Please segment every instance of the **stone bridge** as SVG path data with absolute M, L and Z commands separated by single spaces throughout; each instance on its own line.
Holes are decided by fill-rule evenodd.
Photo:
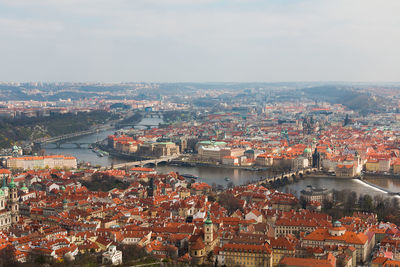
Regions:
M 307 168 L 305 169 L 300 170 L 284 173 L 283 173 L 279 175 L 271 177 L 268 177 L 258 182 L 257 184 L 260 185 L 263 183 L 275 182 L 275 181 L 279 180 L 288 179 L 289 181 L 293 181 L 293 179 L 297 178 L 301 178 L 305 175 L 309 174 L 313 172 L 317 172 L 317 168 Z
M 59 149 L 66 148 L 66 145 L 71 145 L 75 147 L 75 148 L 82 149 L 80 148 L 85 149 L 89 148 L 92 143 L 86 142 L 79 142 L 67 141 L 63 140 L 65 141 L 60 141 L 51 143 L 47 143 L 41 146 L 45 146 L 45 148 L 50 148 L 50 145 L 48 144 L 55 144 L 51 147 L 52 149 L 54 145 L 54 148 Z M 71 146 L 67 147 L 70 148 L 70 147 Z
M 175 155 L 171 156 L 168 156 L 155 159 L 144 160 L 140 161 L 129 162 L 113 165 L 114 170 L 115 169 L 119 169 L 129 167 L 142 167 L 146 165 L 152 165 L 157 166 L 160 162 L 164 162 L 166 163 L 179 157 L 181 155 Z M 111 168 L 111 166 L 108 167 Z

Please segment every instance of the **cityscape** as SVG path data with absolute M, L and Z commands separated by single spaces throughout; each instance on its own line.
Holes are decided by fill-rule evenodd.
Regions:
M 0 0 L 0 267 L 84 267 L 107 266 L 174 267 L 400 267 L 400 83 L 399 79 L 400 1 L 396 0 L 283 0 L 279 1 L 259 0 L 112 0 Z
M 2 123 L 11 127 L 16 134 L 12 136 L 5 131 L 1 137 L 2 151 L 1 225 L 3 252 L 14 255 L 1 260 L 22 264 L 62 264 L 207 266 L 384 266 L 398 263 L 397 244 L 399 222 L 400 172 L 399 137 L 400 133 L 399 84 L 360 84 L 324 85 L 311 83 L 259 84 L 118 84 L 4 84 L 2 89 L 19 93 L 36 86 L 36 100 L 7 99 L 2 102 Z M 46 93 L 46 88 L 58 86 L 54 93 L 67 91 L 70 98 L 54 100 Z M 161 94 L 164 86 L 180 88 L 180 93 Z M 81 97 L 88 92 L 96 92 L 99 86 L 103 96 Z M 359 105 L 359 99 L 372 105 Z M 82 119 L 90 123 L 81 127 Z M 124 99 L 119 97 L 124 87 Z

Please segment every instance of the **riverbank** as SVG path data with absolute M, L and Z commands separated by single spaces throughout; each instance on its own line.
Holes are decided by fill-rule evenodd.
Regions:
M 391 179 L 400 179 L 400 175 L 392 173 L 379 173 L 365 172 L 363 173 L 364 177 L 378 178 Z

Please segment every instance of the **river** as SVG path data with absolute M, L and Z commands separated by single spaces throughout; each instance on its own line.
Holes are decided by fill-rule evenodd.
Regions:
M 167 173 L 173 171 L 182 174 L 191 174 L 199 177 L 198 181 L 213 184 L 226 186 L 230 182 L 232 182 L 237 185 L 244 184 L 258 180 L 262 177 L 268 176 L 268 173 L 264 171 L 253 171 L 241 169 L 214 167 L 205 167 L 201 166 L 195 167 L 167 166 L 159 166 L 156 168 L 159 173 Z M 307 177 L 294 183 L 281 187 L 279 190 L 284 192 L 293 193 L 298 196 L 301 190 L 305 189 L 308 184 L 317 187 L 324 187 L 330 189 L 338 189 L 336 190 L 348 189 L 354 191 L 359 194 L 382 195 L 388 196 L 389 195 L 380 190 L 374 188 L 358 180 L 350 179 L 343 179 L 328 176 L 324 177 Z M 76 148 L 74 144 L 70 144 L 58 149 L 54 148 L 46 148 L 46 154 L 59 154 L 73 156 L 77 158 L 79 162 L 89 162 L 94 166 L 98 165 L 105 166 L 126 162 L 127 161 L 109 156 L 100 157 L 90 149 L 80 148 Z M 395 192 L 400 192 L 400 179 L 384 177 L 375 177 L 373 178 L 368 178 L 368 181 Z M 105 139 L 109 135 L 113 134 L 114 130 L 110 130 L 74 139 L 76 142 L 91 143 Z M 156 126 L 163 121 L 159 118 L 145 118 L 134 127 L 141 128 L 141 125 L 152 125 Z M 229 181 L 225 181 L 227 176 Z
M 199 177 L 198 181 L 205 182 L 209 184 L 213 184 L 226 186 L 231 180 L 235 185 L 245 184 L 254 181 L 258 181 L 262 177 L 268 176 L 268 173 L 264 171 L 252 171 L 241 169 L 214 167 L 191 167 L 169 166 L 160 166 L 156 168 L 159 173 L 167 173 L 173 171 L 182 174 L 191 174 Z M 368 185 L 357 179 L 338 178 L 330 176 L 321 176 L 317 177 L 313 176 L 309 176 L 290 184 L 281 187 L 279 190 L 286 193 L 291 193 L 299 197 L 300 195 L 300 191 L 304 189 L 309 185 L 316 187 L 324 187 L 329 189 L 342 190 L 348 189 L 349 190 L 354 191 L 358 194 L 363 194 L 389 196 L 387 193 Z M 390 185 L 395 184 L 400 187 L 400 180 L 393 181 L 389 178 L 385 178 L 390 181 L 381 180 L 381 178 L 376 178 L 380 186 L 395 191 Z M 229 177 L 230 181 L 225 181 L 225 177 Z M 369 178 L 368 181 L 373 182 Z M 389 187 L 385 187 L 386 184 Z
M 86 148 L 78 148 L 73 144 L 66 144 L 61 148 L 53 148 L 49 147 L 45 148 L 46 154 L 51 155 L 61 154 L 62 155 L 73 156 L 77 158 L 79 162 L 90 162 L 94 166 L 98 165 L 103 166 L 109 166 L 112 164 L 117 164 L 126 162 L 126 160 L 120 159 L 110 156 L 100 157 L 90 149 Z M 104 140 L 108 136 L 114 134 L 116 130 L 109 130 L 90 135 L 75 138 L 72 140 L 76 142 L 89 143 L 94 143 L 98 141 Z M 135 128 L 140 129 L 147 128 L 140 125 L 151 125 L 158 126 L 162 122 L 163 122 L 162 118 L 143 118 L 142 121 L 135 125 Z

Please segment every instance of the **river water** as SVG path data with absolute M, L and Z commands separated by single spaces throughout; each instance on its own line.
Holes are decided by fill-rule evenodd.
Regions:
M 111 164 L 117 164 L 126 162 L 126 160 L 119 159 L 111 156 L 100 157 L 94 152 L 90 149 L 86 148 L 77 148 L 76 145 L 72 144 L 73 142 L 92 143 L 103 140 L 108 136 L 114 134 L 116 130 L 107 130 L 109 131 L 100 132 L 95 134 L 74 138 L 71 144 L 65 144 L 60 148 L 51 148 L 55 145 L 50 144 L 49 147 L 45 148 L 46 154 L 51 155 L 56 155 L 60 154 L 62 155 L 73 156 L 77 158 L 79 162 L 90 162 L 94 166 L 98 165 L 103 166 L 111 166 Z M 162 122 L 163 122 L 162 118 L 143 118 L 142 121 L 135 125 L 135 128 L 140 129 L 147 128 L 140 125 L 149 125 L 158 126 Z
M 200 177 L 196 180 L 207 183 L 226 186 L 230 181 L 237 185 L 257 181 L 262 177 L 270 176 L 266 171 L 253 171 L 241 169 L 214 167 L 205 167 L 201 166 L 195 167 L 167 166 L 159 166 L 156 168 L 159 173 L 167 173 L 173 171 L 182 174 L 190 174 Z M 281 187 L 280 191 L 294 194 L 298 196 L 301 190 L 305 189 L 309 185 L 317 187 L 324 187 L 330 189 L 338 189 L 336 190 L 349 189 L 359 194 L 382 195 L 387 196 L 389 195 L 380 190 L 374 188 L 358 180 L 350 179 L 342 179 L 328 176 L 326 177 L 307 177 L 294 183 Z M 125 162 L 127 161 L 109 156 L 100 157 L 90 149 L 84 148 L 77 148 L 72 144 L 67 144 L 60 148 L 46 148 L 46 154 L 59 154 L 73 156 L 77 158 L 79 162 L 89 162 L 94 166 L 98 165 L 103 166 L 108 166 Z M 368 181 L 395 192 L 400 192 L 400 179 L 384 177 L 375 177 L 373 178 L 368 178 Z M 105 139 L 109 135 L 114 134 L 114 130 L 110 130 L 74 139 L 75 142 L 92 143 Z M 134 127 L 141 128 L 141 125 L 152 125 L 156 126 L 163 121 L 159 118 L 145 118 Z M 226 178 L 229 178 L 228 182 Z

